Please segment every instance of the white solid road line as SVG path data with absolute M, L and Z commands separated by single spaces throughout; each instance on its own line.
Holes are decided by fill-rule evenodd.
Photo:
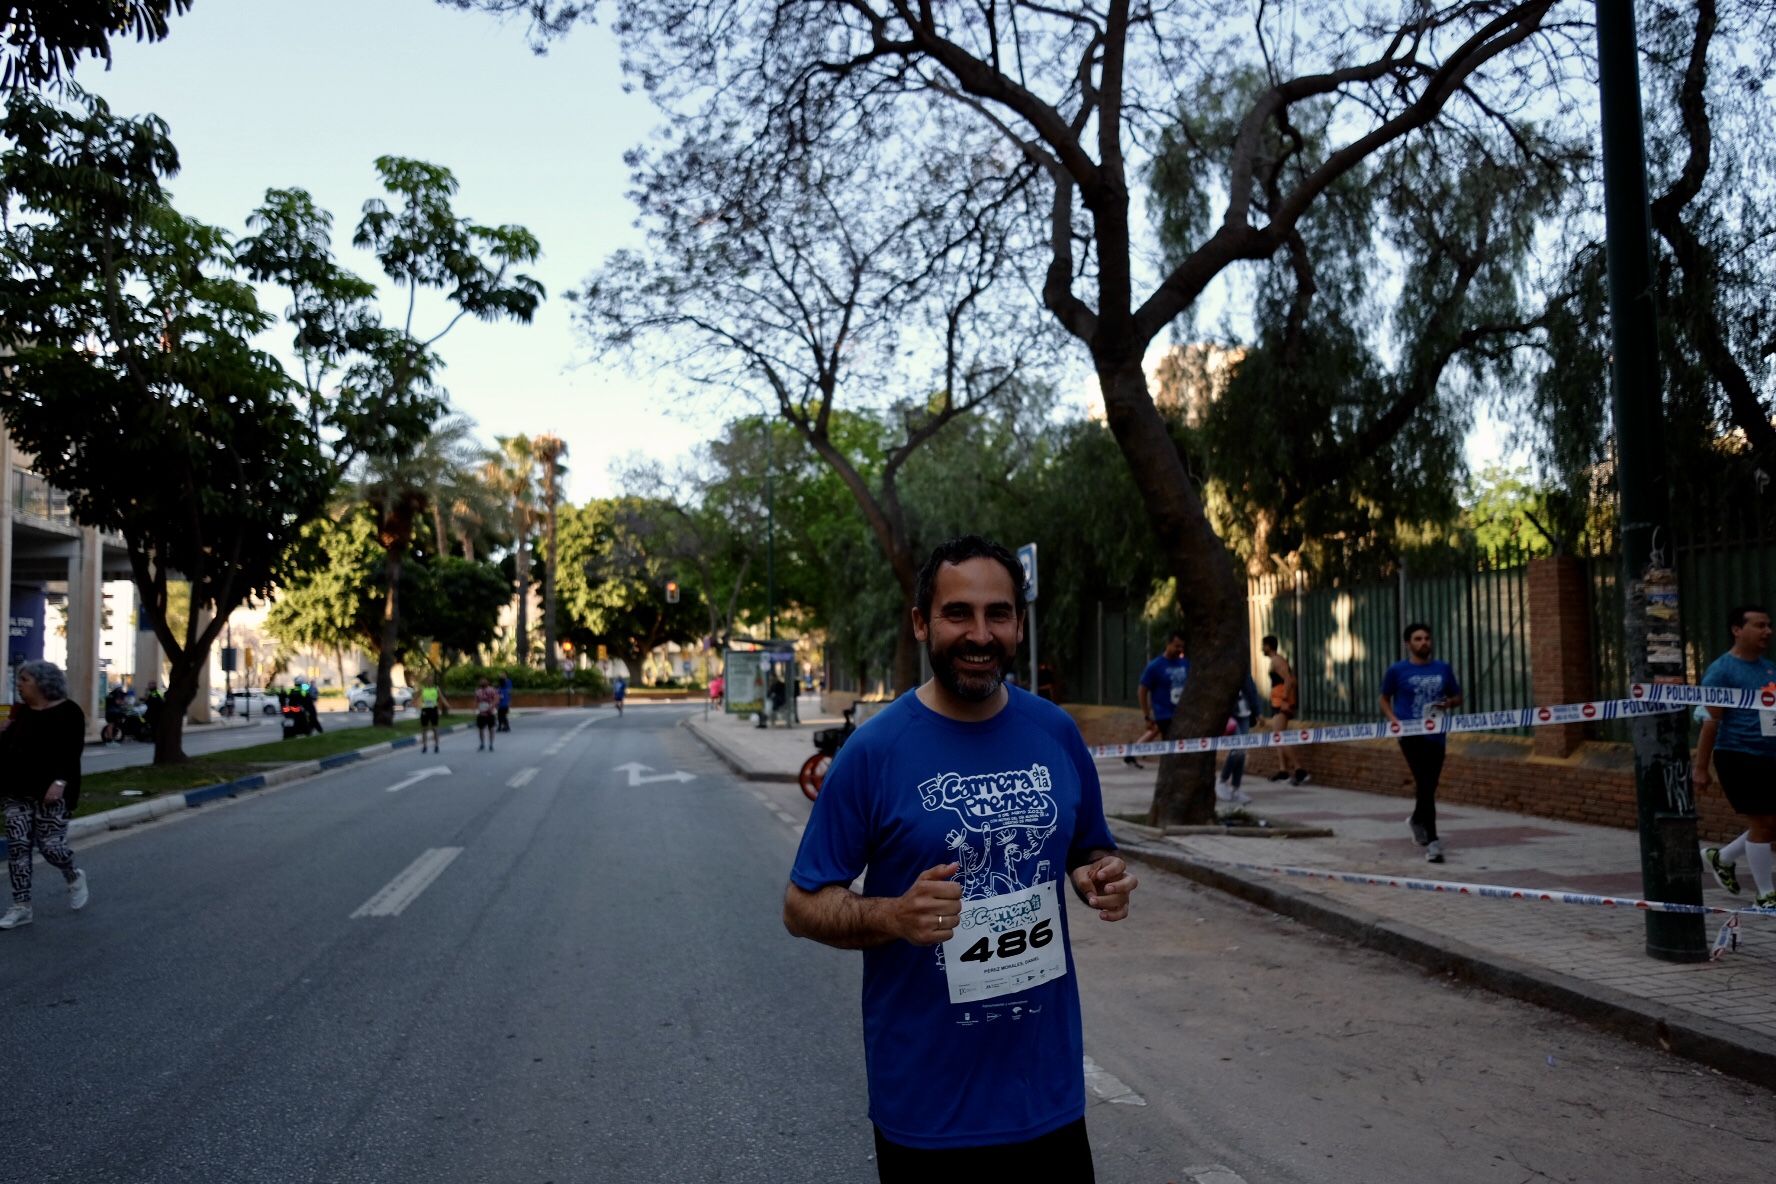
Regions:
M 1112 1103 L 1141 1106 L 1146 1106 L 1146 1100 L 1118 1079 L 1097 1065 L 1089 1054 L 1082 1059 L 1086 1083 L 1091 1092 L 1101 1100 Z M 1204 1184 L 1226 1184 L 1222 1181 L 1209 1181 Z
M 351 919 L 370 917 L 397 916 L 446 869 L 462 851 L 461 846 L 427 849 L 383 888 L 351 914 Z
M 522 770 L 513 776 L 507 783 L 507 787 L 516 789 L 526 785 L 540 772 L 540 768 L 530 767 Z

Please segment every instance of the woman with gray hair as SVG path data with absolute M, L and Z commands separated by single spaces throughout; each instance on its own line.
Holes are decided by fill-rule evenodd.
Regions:
M 34 849 L 62 873 L 69 886 L 71 909 L 80 910 L 88 901 L 86 874 L 77 868 L 67 842 L 67 823 L 77 804 L 86 727 L 84 711 L 67 697 L 67 683 L 61 668 L 44 661 L 27 661 L 17 669 L 16 692 L 22 708 L 0 734 L 0 800 L 9 852 L 9 870 L 13 904 L 0 918 L 0 929 L 13 929 L 33 921 L 31 894 Z

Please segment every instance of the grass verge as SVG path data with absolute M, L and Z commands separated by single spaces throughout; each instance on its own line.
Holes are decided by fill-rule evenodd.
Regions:
M 339 729 L 312 736 L 251 746 L 193 758 L 180 764 L 164 766 L 142 765 L 83 776 L 79 813 L 85 815 L 138 802 L 145 798 L 227 782 L 287 764 L 314 760 L 417 734 L 418 720 L 405 720 L 388 729 L 368 728 Z M 141 792 L 125 796 L 125 789 Z

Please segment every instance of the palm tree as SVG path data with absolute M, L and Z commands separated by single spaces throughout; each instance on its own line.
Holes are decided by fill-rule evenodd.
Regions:
M 501 491 L 508 507 L 514 539 L 514 561 L 517 591 L 517 600 L 515 640 L 518 661 L 529 662 L 529 609 L 530 559 L 528 541 L 534 522 L 536 464 L 533 443 L 527 435 L 495 436 L 497 450 L 483 469 L 490 483 Z
M 556 629 L 556 533 L 557 513 L 560 497 L 560 479 L 567 469 L 562 460 L 568 450 L 567 442 L 552 434 L 543 434 L 532 438 L 532 447 L 536 458 L 542 469 L 542 496 L 545 519 L 545 536 L 546 558 L 544 573 L 543 618 L 545 665 L 553 669 L 558 659 Z
M 474 420 L 456 413 L 438 422 L 413 459 L 423 481 L 434 530 L 435 555 L 448 555 L 453 539 L 464 543 L 464 558 L 473 559 L 470 529 L 481 524 L 491 500 L 475 465 L 484 452 L 474 436 Z

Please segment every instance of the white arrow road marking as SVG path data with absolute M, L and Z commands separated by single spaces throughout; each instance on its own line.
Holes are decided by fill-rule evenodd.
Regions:
M 368 917 L 397 916 L 427 887 L 436 879 L 464 849 L 459 847 L 427 849 L 385 886 L 351 914 L 351 919 Z
M 551 756 L 559 754 L 579 733 L 602 717 L 594 717 L 581 722 L 563 735 L 543 751 L 543 756 Z
M 614 771 L 627 772 L 629 777 L 628 786 L 632 787 L 655 782 L 674 781 L 682 783 L 695 779 L 695 774 L 676 770 L 670 773 L 645 775 L 652 767 L 635 762 L 613 767 Z
M 1185 1176 L 1194 1184 L 1246 1184 L 1245 1180 L 1231 1169 L 1219 1164 L 1185 1168 Z
M 507 787 L 516 789 L 526 785 L 540 772 L 540 768 L 530 767 L 522 770 L 513 776 L 507 783 Z
M 387 792 L 394 793 L 431 777 L 451 774 L 450 768 L 445 766 L 438 766 L 419 771 L 397 783 L 386 788 Z
M 1117 1078 L 1101 1068 L 1087 1055 L 1082 1059 L 1086 1084 L 1093 1094 L 1106 1102 L 1140 1106 L 1146 1106 L 1146 1100 Z M 1225 1184 L 1217 1179 L 1209 1184 Z

